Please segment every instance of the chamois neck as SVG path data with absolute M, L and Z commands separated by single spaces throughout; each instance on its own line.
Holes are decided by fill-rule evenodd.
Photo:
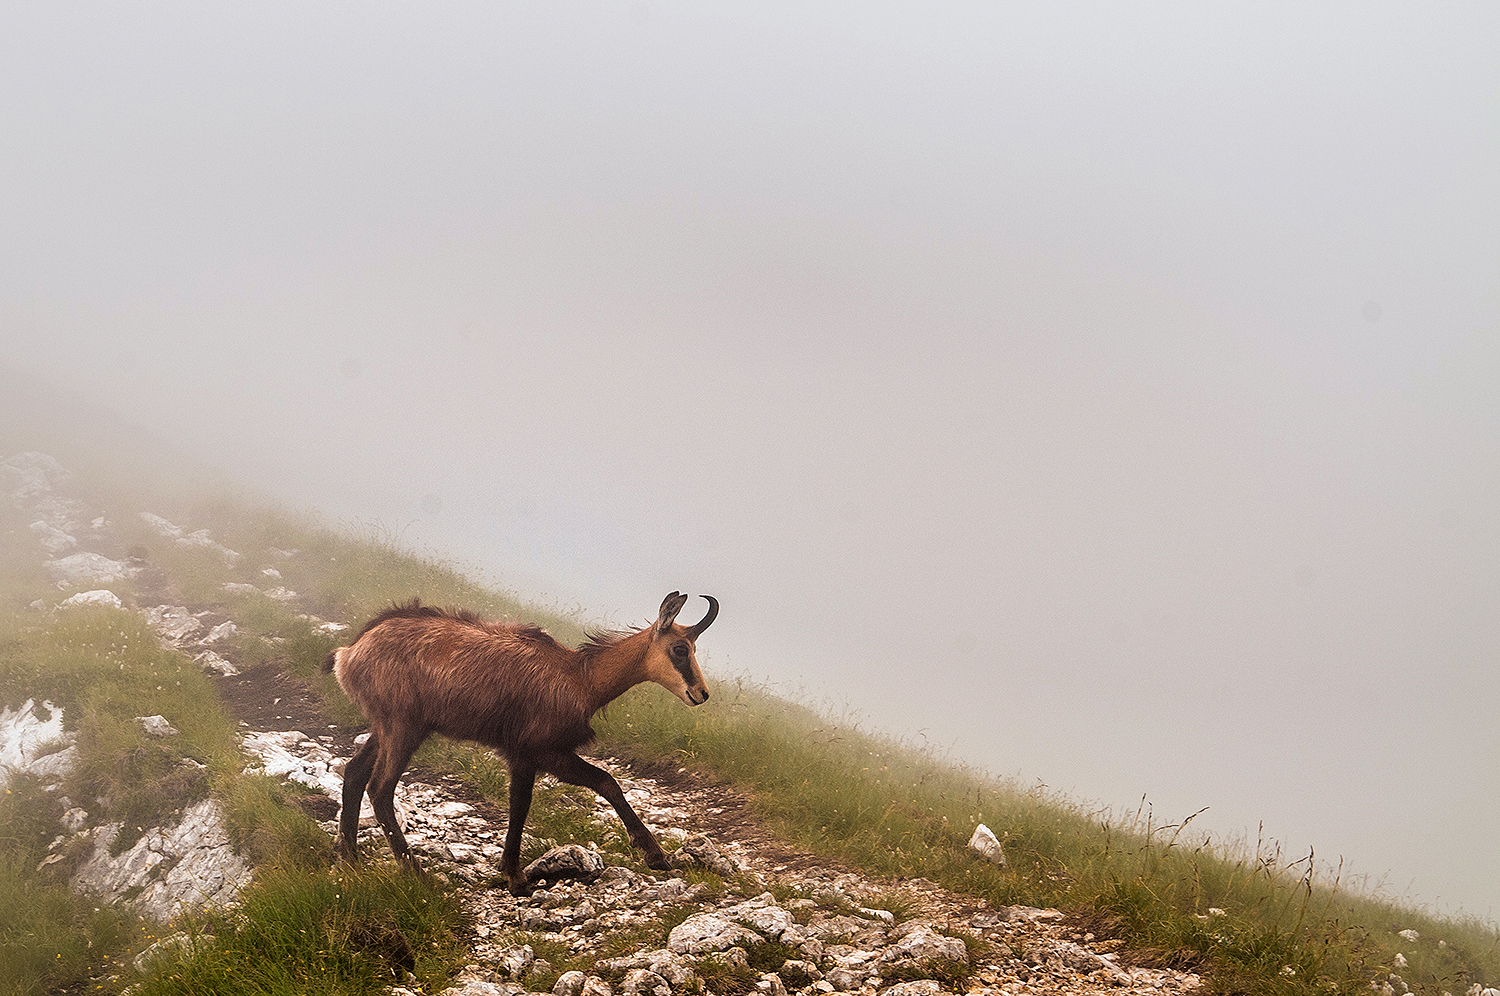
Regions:
M 650 644 L 651 634 L 649 628 L 619 636 L 613 634 L 593 637 L 578 651 L 584 658 L 580 674 L 586 684 L 586 694 L 591 704 L 591 713 L 600 709 L 635 685 L 647 679 L 644 667 L 645 655 Z

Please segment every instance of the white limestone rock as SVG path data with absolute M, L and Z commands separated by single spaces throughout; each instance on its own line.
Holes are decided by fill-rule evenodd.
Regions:
M 136 717 L 136 721 L 140 723 L 149 735 L 157 737 L 167 737 L 179 735 L 180 731 L 175 728 L 160 714 L 147 717 Z
M 243 749 L 257 760 L 245 770 L 300 783 L 319 790 L 336 801 L 342 801 L 342 770 L 344 761 L 301 731 L 269 731 L 246 734 L 242 743 Z M 397 784 L 394 799 L 398 819 L 405 825 L 414 809 L 411 786 L 404 781 Z M 360 824 L 364 826 L 377 825 L 366 794 L 361 803 Z
M 883 996 L 937 996 L 944 991 L 941 984 L 935 980 L 925 979 L 895 984 L 880 991 Z
M 678 851 L 671 856 L 672 863 L 679 867 L 702 867 L 723 877 L 732 876 L 737 870 L 736 866 L 708 836 L 703 834 L 688 836 Z
M 79 585 L 84 584 L 106 584 L 128 579 L 139 573 L 139 569 L 121 561 L 115 561 L 93 552 L 81 552 L 62 558 L 49 561 L 44 565 L 48 573 L 61 584 Z
M 77 546 L 78 542 L 75 537 L 51 525 L 44 520 L 38 520 L 30 525 L 29 530 L 37 536 L 44 550 L 51 556 L 57 556 Z
M 604 869 L 604 861 L 600 855 L 575 844 L 570 844 L 551 848 L 524 868 L 523 873 L 528 881 L 533 882 L 578 879 L 592 880 Z
M 193 658 L 195 663 L 204 670 L 216 673 L 226 677 L 238 675 L 239 671 L 233 664 L 212 650 L 205 650 Z
M 985 824 L 981 823 L 976 828 L 967 846 L 974 852 L 992 863 L 1003 867 L 1007 864 L 1001 844 L 994 834 Z
M 155 513 L 141 512 L 140 517 L 154 533 L 164 538 L 172 539 L 178 546 L 213 550 L 219 553 L 227 565 L 231 566 L 239 560 L 241 556 L 238 552 L 224 546 L 213 540 L 206 528 L 189 532 Z
M 137 972 L 145 973 L 158 963 L 164 963 L 171 960 L 191 958 L 196 950 L 210 950 L 216 938 L 211 934 L 190 935 L 185 932 L 177 932 L 161 939 L 146 948 L 132 961 Z
M 920 961 L 934 959 L 948 960 L 967 963 L 968 959 L 967 948 L 961 940 L 940 934 L 929 925 L 918 923 L 905 932 L 904 936 L 881 953 L 880 961 L 891 961 L 908 958 Z
M 89 605 L 98 605 L 118 609 L 124 608 L 122 602 L 113 592 L 106 589 L 98 589 L 89 591 L 77 593 L 60 603 L 59 608 Z
M 233 621 L 226 621 L 211 628 L 209 632 L 203 639 L 199 641 L 200 645 L 208 645 L 220 642 L 227 639 L 231 639 L 239 634 L 238 628 Z
M 232 850 L 216 804 L 208 798 L 185 809 L 180 823 L 170 828 L 155 828 L 129 849 L 116 857 L 109 854 L 109 846 L 122 827 L 116 823 L 94 830 L 94 852 L 76 873 L 70 883 L 75 890 L 88 892 L 115 901 L 135 892 L 131 904 L 145 916 L 165 922 L 185 912 L 232 901 L 251 876 L 250 866 Z M 163 875 L 158 872 L 159 865 L 170 869 Z
M 725 951 L 736 946 L 764 943 L 764 938 L 752 930 L 719 913 L 699 913 L 689 917 L 671 931 L 668 937 L 668 948 L 676 954 L 699 954 L 707 952 Z
M 34 777 L 45 787 L 54 786 L 62 781 L 73 769 L 77 762 L 79 754 L 78 747 L 70 745 L 62 750 L 39 757 L 23 769 L 25 773 Z
M 553 996 L 581 996 L 586 977 L 582 971 L 570 970 L 559 976 L 552 990 Z
M 0 786 L 6 785 L 14 774 L 20 772 L 37 773 L 33 768 L 38 761 L 62 752 L 72 738 L 63 731 L 63 710 L 48 701 L 43 701 L 40 711 L 48 712 L 49 718 L 42 719 L 34 699 L 30 699 L 14 710 L 7 708 L 0 710 Z
M 152 626 L 164 640 L 175 646 L 181 646 L 204 629 L 202 623 L 184 606 L 159 605 L 147 610 L 145 616 L 148 625 Z

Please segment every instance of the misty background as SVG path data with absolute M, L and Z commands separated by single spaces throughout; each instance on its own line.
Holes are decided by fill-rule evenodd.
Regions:
M 1500 9 L 1492 5 L 828 5 L 568 2 L 555 4 L 6 5 L 0 58 L 0 362 L 108 405 L 163 439 L 286 502 L 347 525 L 376 524 L 530 598 L 619 626 L 645 624 L 670 588 L 716 594 L 724 610 L 700 652 L 710 677 L 744 673 L 997 773 L 1132 813 L 1144 794 L 1158 816 L 1255 842 L 1260 822 L 1293 858 L 1309 848 L 1402 898 L 1493 918 L 1500 907 L 1500 78 Z

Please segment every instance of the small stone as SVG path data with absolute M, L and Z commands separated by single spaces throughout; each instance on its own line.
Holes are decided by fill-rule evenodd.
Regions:
M 121 601 L 113 592 L 106 589 L 99 589 L 90 591 L 78 593 L 63 601 L 59 607 L 72 607 L 84 605 L 98 605 L 118 609 L 123 607 Z
M 562 974 L 555 983 L 552 992 L 555 996 L 581 996 L 586 979 L 586 975 L 582 971 L 572 970 Z
M 671 990 L 665 979 L 648 969 L 636 968 L 628 971 L 621 985 L 620 992 L 626 996 L 670 996 Z
M 699 913 L 689 917 L 671 931 L 668 937 L 668 948 L 676 954 L 697 954 L 730 949 L 737 945 L 763 943 L 764 937 L 720 914 L 714 913 Z
M 212 945 L 215 939 L 213 934 L 200 934 L 195 937 L 183 932 L 177 932 L 158 941 L 148 947 L 135 957 L 133 964 L 137 972 L 145 973 L 157 962 L 176 957 L 191 956 L 196 948 L 206 948 Z
M 180 731 L 174 728 L 161 714 L 147 717 L 136 717 L 148 734 L 158 737 L 166 737 L 178 735 Z
M 829 991 L 847 992 L 857 990 L 861 987 L 868 973 L 860 972 L 842 966 L 831 969 L 826 975 L 824 981 L 831 987 Z
M 585 980 L 579 996 L 614 996 L 612 988 L 608 982 L 595 975 L 588 975 Z
M 812 961 L 804 960 L 796 960 L 788 959 L 782 965 L 779 974 L 799 988 L 806 983 L 823 979 L 823 974 Z
M 976 828 L 968 844 L 969 848 L 977 854 L 994 864 L 1004 867 L 1006 862 L 1001 844 L 990 829 L 986 825 L 981 823 Z
M 707 835 L 697 834 L 687 838 L 677 852 L 671 856 L 672 862 L 680 867 L 702 867 L 722 877 L 732 876 L 738 870 Z
M 934 980 L 924 979 L 895 984 L 881 991 L 884 996 L 935 996 L 943 992 L 941 984 Z
M 519 980 L 535 960 L 535 954 L 530 945 L 521 945 L 506 948 L 500 951 L 497 958 L 497 969 L 513 980 Z
M 888 948 L 880 956 L 882 961 L 910 958 L 918 960 L 941 959 L 962 962 L 968 962 L 967 948 L 961 940 L 939 934 L 932 927 L 919 923 L 899 941 Z
M 201 645 L 211 644 L 235 637 L 238 633 L 238 629 L 234 621 L 227 621 L 211 628 L 209 632 L 203 639 L 199 641 Z
M 238 675 L 239 671 L 233 664 L 212 650 L 205 650 L 197 655 L 194 659 L 195 663 L 204 670 L 227 677 Z
M 757 984 L 758 991 L 769 996 L 787 996 L 787 991 L 781 978 L 776 973 L 763 973 Z
M 146 620 L 158 633 L 163 639 L 171 643 L 180 645 L 201 631 L 204 625 L 184 606 L 160 605 L 146 610 Z
M 578 879 L 592 880 L 604 870 L 604 863 L 601 855 L 574 844 L 553 847 L 523 869 L 525 877 L 532 882 Z

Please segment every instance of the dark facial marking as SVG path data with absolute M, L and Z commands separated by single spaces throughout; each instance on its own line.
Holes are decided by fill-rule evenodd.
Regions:
M 671 654 L 673 666 L 688 684 L 690 686 L 694 684 L 690 651 L 687 643 L 676 643 L 671 649 Z

